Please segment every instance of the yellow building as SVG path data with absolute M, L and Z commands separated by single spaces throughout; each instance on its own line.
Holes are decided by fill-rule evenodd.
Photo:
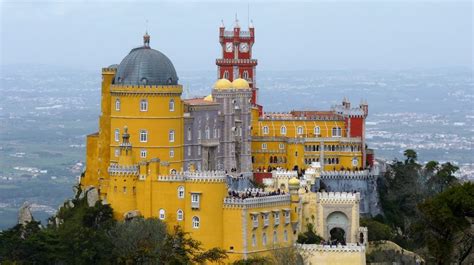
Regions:
M 324 229 L 327 217 L 321 200 L 315 192 L 305 192 L 297 176 L 304 171 L 308 171 L 310 191 L 314 191 L 315 184 L 313 163 L 318 162 L 324 170 L 353 170 L 365 167 L 365 146 L 363 134 L 363 123 L 368 110 L 366 104 L 352 109 L 348 101 L 327 112 L 262 113 L 262 107 L 256 104 L 256 83 L 251 74 L 228 81 L 225 75 L 214 83 L 211 96 L 182 100 L 181 95 L 183 90 L 171 60 L 162 53 L 150 48 L 150 36 L 145 33 L 143 46 L 132 49 L 119 65 L 112 65 L 102 70 L 101 112 L 98 132 L 87 136 L 86 170 L 81 182 L 82 187 L 97 187 L 101 199 L 112 206 L 116 219 L 124 219 L 135 214 L 158 218 L 166 222 L 169 228 L 179 224 L 206 248 L 219 247 L 227 251 L 230 261 L 257 255 L 268 255 L 269 251 L 292 246 L 310 216 L 318 223 L 318 231 L 329 237 L 328 231 Z M 276 187 L 265 190 L 254 188 L 249 182 L 254 172 L 264 172 L 277 169 L 294 169 L 285 176 L 274 176 Z M 342 208 L 353 207 L 350 217 L 352 225 L 346 227 L 351 242 L 357 241 L 355 232 L 358 228 L 358 203 L 354 200 Z M 225 70 L 231 59 L 221 62 Z

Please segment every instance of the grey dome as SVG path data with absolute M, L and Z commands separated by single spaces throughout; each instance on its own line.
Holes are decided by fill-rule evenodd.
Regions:
M 132 49 L 128 55 L 121 62 L 117 69 L 114 82 L 115 84 L 132 85 L 176 85 L 178 80 L 177 74 L 173 65 L 169 58 L 164 54 L 145 45 L 145 46 Z

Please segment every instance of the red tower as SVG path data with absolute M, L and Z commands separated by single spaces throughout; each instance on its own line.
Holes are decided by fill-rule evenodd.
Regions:
M 222 49 L 222 58 L 216 60 L 216 64 L 218 68 L 218 79 L 223 78 L 229 79 L 231 81 L 238 78 L 246 79 L 249 83 L 252 90 L 252 104 L 257 105 L 257 88 L 255 76 L 256 76 L 257 59 L 252 59 L 252 48 L 255 40 L 254 33 L 254 28 L 251 22 L 247 31 L 242 31 L 240 27 L 238 19 L 236 19 L 234 27 L 232 31 L 226 31 L 223 22 L 219 30 L 219 39 Z

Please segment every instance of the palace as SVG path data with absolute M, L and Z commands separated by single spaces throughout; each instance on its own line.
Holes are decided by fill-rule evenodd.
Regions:
M 304 232 L 308 223 L 312 223 L 319 235 L 331 242 L 333 229 L 342 229 L 344 236 L 344 246 L 306 245 L 302 247 L 311 253 L 311 259 L 320 262 L 342 251 L 349 260 L 365 264 L 365 249 L 367 230 L 359 227 L 359 213 L 372 214 L 378 212 L 373 171 L 373 153 L 365 145 L 365 119 L 368 114 L 368 104 L 364 102 L 353 108 L 347 99 L 327 111 L 293 111 L 286 113 L 267 113 L 258 102 L 258 88 L 256 80 L 257 60 L 252 58 L 252 49 L 255 39 L 255 29 L 252 25 L 244 32 L 236 19 L 233 30 L 227 31 L 223 24 L 219 30 L 219 39 L 222 50 L 222 58 L 216 60 L 218 78 L 207 97 L 181 99 L 183 89 L 171 60 L 161 52 L 151 48 L 149 35 L 145 33 L 143 46 L 135 48 L 118 64 L 102 69 L 101 113 L 98 132 L 87 136 L 86 172 L 81 179 L 81 186 L 96 188 L 102 200 L 112 205 L 116 219 L 123 219 L 133 215 L 158 218 L 165 221 L 169 227 L 180 225 L 207 248 L 220 247 L 228 251 L 230 261 L 268 253 L 275 249 L 293 246 L 299 232 Z M 265 183 L 265 189 L 255 188 L 254 182 Z

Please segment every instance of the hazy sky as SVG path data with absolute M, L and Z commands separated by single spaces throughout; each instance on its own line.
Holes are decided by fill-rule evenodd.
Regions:
M 266 1 L 212 2 L 180 1 L 176 3 L 169 2 L 123 1 L 74 1 L 65 3 L 40 1 L 36 2 L 0 1 L 1 15 L 1 64 L 44 64 L 94 70 L 120 61 L 132 48 L 141 45 L 147 18 L 152 47 L 165 53 L 173 62 L 179 74 L 179 70 L 215 70 L 215 57 L 220 56 L 220 47 L 218 43 L 218 28 L 222 18 L 227 27 L 232 27 L 236 12 L 243 28 L 247 27 L 247 2 L 256 30 L 256 43 L 254 47 L 254 57 L 259 59 L 259 70 L 344 69 L 391 69 L 457 67 L 472 67 L 473 57 L 473 1 L 458 2 L 454 1 L 445 2 L 393 1 L 270 2 Z

